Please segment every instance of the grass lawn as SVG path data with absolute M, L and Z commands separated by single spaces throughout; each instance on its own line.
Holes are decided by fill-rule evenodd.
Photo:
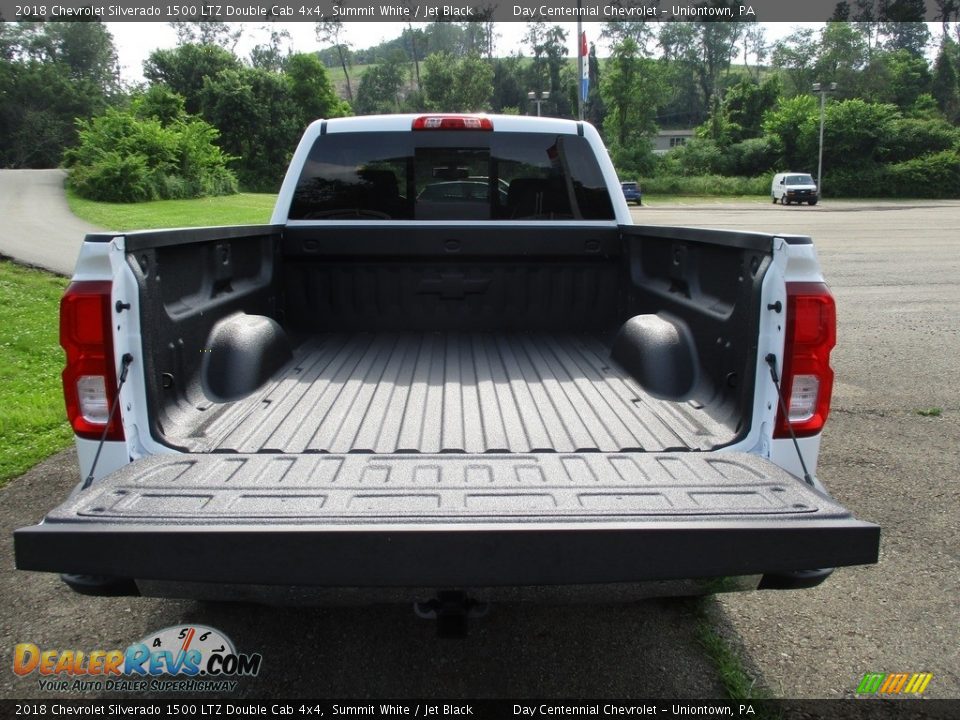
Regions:
M 24 268 L 8 261 L 0 261 L 0 486 L 52 454 L 68 446 L 74 436 L 66 418 L 60 376 L 65 358 L 58 344 L 58 324 L 59 302 L 68 280 L 42 271 Z
M 168 200 L 129 204 L 97 202 L 80 198 L 68 189 L 67 196 L 70 209 L 78 217 L 101 228 L 118 231 L 182 227 L 257 224 L 268 222 L 277 195 L 269 194 L 240 193 L 235 195 L 185 200 Z

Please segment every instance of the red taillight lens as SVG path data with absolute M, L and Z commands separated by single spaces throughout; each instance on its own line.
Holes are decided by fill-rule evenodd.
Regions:
M 117 383 L 111 329 L 111 283 L 107 281 L 77 281 L 69 285 L 60 305 L 60 343 L 66 354 L 66 365 L 62 377 L 68 418 L 76 434 L 80 437 L 97 440 L 102 437 L 116 392 Z M 120 415 L 118 411 L 109 425 L 106 440 L 124 440 L 124 435 Z
M 430 116 L 420 116 L 414 119 L 412 125 L 412 130 L 476 130 L 493 131 L 493 126 L 491 119 L 486 117 L 463 115 L 432 115 Z
M 774 434 L 775 439 L 790 437 L 788 423 L 798 437 L 806 437 L 820 433 L 829 413 L 833 380 L 833 372 L 829 363 L 830 352 L 836 341 L 836 315 L 834 299 L 824 283 L 787 283 L 786 332 L 781 387 L 788 410 L 787 419 L 779 410 Z

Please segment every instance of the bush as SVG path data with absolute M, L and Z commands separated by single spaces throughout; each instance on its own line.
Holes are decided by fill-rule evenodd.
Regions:
M 886 167 L 887 185 L 896 197 L 954 198 L 960 196 L 960 153 L 956 150 L 946 150 Z
M 828 167 L 824 168 L 823 195 L 829 197 L 870 198 L 883 197 L 892 197 L 890 189 L 886 187 L 885 166 L 871 161 L 854 164 L 849 164 L 836 168 Z
M 105 151 L 90 163 L 76 165 L 70 177 L 70 183 L 74 190 L 83 197 L 110 202 L 132 203 L 153 199 L 150 187 L 150 175 L 145 158 L 141 155 L 122 155 L 115 151 Z
M 216 146 L 217 130 L 208 124 L 183 112 L 181 102 L 172 102 L 170 98 L 153 91 L 149 96 L 134 101 L 129 111 L 110 109 L 104 115 L 78 122 L 80 145 L 65 152 L 64 164 L 72 169 L 69 182 L 79 196 L 93 200 L 113 202 L 137 202 L 162 199 L 179 199 L 237 193 L 237 177 L 225 166 L 230 159 Z M 163 120 L 152 115 L 157 109 L 163 107 Z
M 901 162 L 950 149 L 960 141 L 960 131 L 944 119 L 926 119 L 906 118 L 895 121 L 896 130 L 889 138 L 883 160 L 890 162 Z
M 652 144 L 646 139 L 641 139 L 627 147 L 621 147 L 615 142 L 610 144 L 609 151 L 612 160 L 620 172 L 622 177 L 636 177 L 650 174 L 656 166 L 656 157 L 653 153 Z
M 661 169 L 666 174 L 674 174 L 686 176 L 717 175 L 724 173 L 726 163 L 724 154 L 716 142 L 710 139 L 694 138 L 685 144 L 662 156 Z
M 726 164 L 730 169 L 733 175 L 749 177 L 757 177 L 766 173 L 772 174 L 772 169 L 775 165 L 777 152 L 767 138 L 752 138 L 732 145 L 726 151 L 727 160 Z
M 707 175 L 693 177 L 672 175 L 660 175 L 655 177 L 641 179 L 641 186 L 643 193 L 652 195 L 723 196 L 769 196 L 771 175 L 751 178 L 731 176 Z
M 828 196 L 838 197 L 939 198 L 960 198 L 960 151 L 952 149 L 889 165 L 874 163 L 863 163 L 857 166 L 848 166 L 825 173 L 824 193 Z

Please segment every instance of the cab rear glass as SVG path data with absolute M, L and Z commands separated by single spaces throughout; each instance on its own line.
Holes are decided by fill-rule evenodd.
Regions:
M 319 137 L 310 152 L 294 192 L 288 218 L 296 220 L 329 219 L 400 220 L 614 220 L 614 212 L 600 168 L 586 138 L 572 135 L 536 133 L 493 133 L 481 131 L 338 133 Z

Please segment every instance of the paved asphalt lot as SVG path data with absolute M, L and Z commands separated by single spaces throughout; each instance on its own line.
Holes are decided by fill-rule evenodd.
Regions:
M 697 225 L 811 234 L 816 239 L 824 269 L 838 301 L 839 343 L 833 359 L 837 375 L 832 415 L 825 434 L 819 476 L 834 494 L 861 517 L 884 526 L 880 565 L 839 571 L 822 587 L 809 591 L 729 595 L 709 603 L 720 630 L 739 649 L 756 680 L 783 697 L 848 697 L 864 672 L 934 672 L 927 696 L 960 697 L 958 643 L 960 460 L 960 202 L 825 204 L 812 208 L 748 204 L 639 208 L 634 212 L 638 223 Z M 242 650 L 264 653 L 264 672 L 240 690 L 246 696 L 594 696 L 717 697 L 722 689 L 696 641 L 693 603 L 682 601 L 653 601 L 622 607 L 500 606 L 464 641 L 442 641 L 406 607 L 340 610 L 278 609 L 139 599 L 93 599 L 73 595 L 53 577 L 12 571 L 11 529 L 36 521 L 63 496 L 76 478 L 75 457 L 68 451 L 35 468 L 1 492 L 0 591 L 5 610 L 0 623 L 0 648 L 30 641 L 47 648 L 119 648 L 153 630 L 183 622 L 200 622 L 223 629 Z M 41 697 L 35 683 L 0 672 L 0 697 Z M 941 417 L 920 417 L 917 409 L 943 408 Z
M 70 213 L 63 191 L 65 173 L 61 170 L 0 170 L 0 254 L 15 258 L 19 261 L 51 270 L 64 275 L 71 275 L 84 235 L 94 228 Z

